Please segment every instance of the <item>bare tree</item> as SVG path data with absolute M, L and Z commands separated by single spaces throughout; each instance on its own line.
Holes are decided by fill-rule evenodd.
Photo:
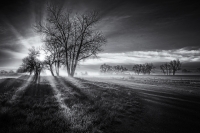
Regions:
M 100 66 L 100 72 L 103 73 L 111 73 L 113 70 L 112 66 L 106 65 L 108 64 L 104 64 Z
M 123 73 L 128 70 L 127 68 L 119 65 L 115 66 L 111 66 L 104 64 L 100 66 L 100 71 L 101 73 L 105 73 L 114 74 L 112 73 L 116 74 Z
M 164 74 L 169 75 L 170 75 L 172 70 L 170 64 L 168 63 L 164 63 L 166 64 L 162 64 L 160 67 L 160 68 Z
M 37 82 L 39 77 L 40 77 L 40 74 L 43 68 L 43 62 L 40 61 L 36 58 L 38 57 L 40 53 L 39 50 L 38 50 L 34 47 L 33 47 L 29 49 L 29 52 L 27 57 L 26 57 L 22 60 L 22 64 L 20 68 L 19 67 L 18 71 L 25 72 L 29 72 L 30 74 L 31 75 L 34 71 L 34 81 Z
M 59 68 L 59 63 L 64 61 L 65 65 L 67 69 L 68 75 L 73 77 L 78 63 L 79 61 L 83 60 L 92 56 L 95 57 L 102 50 L 101 48 L 103 44 L 105 44 L 106 40 L 105 39 L 100 32 L 94 30 L 94 27 L 99 20 L 98 13 L 96 12 L 90 12 L 85 14 L 79 15 L 80 14 L 71 15 L 72 13 L 61 8 L 56 6 L 50 5 L 48 5 L 47 10 L 47 17 L 45 23 L 38 23 L 36 27 L 37 31 L 44 34 L 48 39 L 49 37 L 52 41 L 53 39 L 54 44 L 58 46 L 58 54 L 62 54 L 56 58 L 57 68 Z M 63 57 L 64 54 L 64 59 Z
M 67 49 L 65 48 L 66 59 L 66 63 L 68 74 L 71 76 L 73 76 L 78 62 L 92 56 L 95 57 L 102 49 L 101 50 L 102 45 L 106 42 L 105 39 L 100 32 L 96 31 L 96 33 L 93 28 L 95 25 L 99 20 L 97 12 L 91 12 L 87 14 L 79 15 L 77 14 L 73 19 L 71 27 L 71 33 L 70 44 L 70 48 Z
M 176 71 L 181 70 L 181 64 L 179 60 L 173 60 L 168 64 L 170 64 L 172 71 L 173 75 L 175 75 Z
M 153 69 L 155 69 L 155 66 L 151 63 L 146 63 L 145 66 L 145 73 L 146 73 L 150 75 Z
M 172 73 L 174 76 L 176 72 L 176 71 L 181 70 L 181 64 L 179 60 L 173 60 L 168 63 L 162 64 L 160 67 L 160 68 L 164 74 L 170 75 Z
M 23 57 L 21 68 L 20 66 L 21 72 L 29 72 L 30 74 L 31 75 L 34 70 L 35 63 L 34 62 L 34 58 L 33 58 L 29 56 L 28 56 L 24 58 Z
M 54 76 L 53 65 L 57 63 L 55 63 L 56 61 L 57 56 L 58 58 L 57 53 L 56 44 L 53 43 L 56 43 L 52 40 L 50 40 L 46 38 L 44 48 L 43 46 L 43 50 L 45 53 L 44 67 L 51 71 L 52 76 Z M 59 69 L 58 67 L 57 71 Z M 57 74 L 59 74 L 58 71 Z
M 133 66 L 133 71 L 137 74 L 139 75 L 142 71 L 142 64 L 137 64 Z
M 64 62 L 63 59 L 63 54 L 64 56 L 63 49 L 63 45 L 65 38 L 63 40 L 63 36 L 59 31 L 58 27 L 60 26 L 56 25 L 56 19 L 58 21 L 60 20 L 57 15 L 58 14 L 51 14 L 52 10 L 54 10 L 58 12 L 60 12 L 56 10 L 56 8 L 51 9 L 49 5 L 47 12 L 48 10 L 48 14 L 49 13 L 47 18 L 45 22 L 44 23 L 40 23 L 36 24 L 35 29 L 37 32 L 41 33 L 46 36 L 43 39 L 43 40 L 45 44 L 43 48 L 44 52 L 45 50 L 46 56 L 45 63 L 47 68 L 50 70 L 52 75 L 54 75 L 53 70 L 53 65 L 55 66 L 55 70 L 57 75 L 59 76 L 59 69 L 61 65 L 62 62 Z M 54 15 L 55 19 L 55 20 L 51 19 Z
M 46 56 L 44 62 L 44 68 L 48 69 L 50 71 L 52 75 L 53 76 L 54 76 L 53 67 L 53 65 L 54 61 L 52 60 L 54 60 L 52 56 L 50 55 L 51 56 Z
M 170 64 L 169 63 L 165 63 L 164 66 L 165 71 L 166 69 L 166 74 L 169 75 L 171 74 L 172 69 Z
M 137 64 L 133 66 L 133 71 L 137 74 L 139 75 L 141 73 L 145 74 L 149 74 L 149 76 L 154 68 L 155 68 L 152 63 L 146 63 L 144 64 Z
M 162 65 L 164 64 L 160 65 L 160 68 L 164 75 L 166 74 L 166 70 L 164 65 Z

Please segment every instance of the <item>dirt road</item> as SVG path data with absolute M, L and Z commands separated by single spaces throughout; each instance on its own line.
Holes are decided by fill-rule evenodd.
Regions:
M 199 92 L 200 88 L 177 86 L 173 86 L 169 84 L 167 85 L 154 85 L 139 83 L 135 83 L 132 81 L 127 81 L 119 79 L 92 79 L 88 78 L 87 80 L 99 82 L 104 82 L 113 84 L 117 84 L 121 86 L 130 88 L 137 93 L 144 107 L 144 111 L 143 112 L 142 117 L 137 123 L 134 129 L 137 132 L 164 132 L 168 133 L 177 132 L 185 132 L 200 133 L 200 97 Z

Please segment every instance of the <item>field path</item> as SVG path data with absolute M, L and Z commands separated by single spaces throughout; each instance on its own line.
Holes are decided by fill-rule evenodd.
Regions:
M 189 93 L 195 89 L 188 87 L 187 88 L 181 87 L 176 86 L 176 87 L 169 85 L 168 86 L 160 84 L 161 85 L 154 85 L 138 83 L 134 83 L 134 81 L 130 81 L 115 79 L 91 78 L 87 78 L 87 80 L 96 82 L 96 85 L 101 84 L 101 82 L 104 82 L 112 84 L 119 85 L 126 88 L 130 88 L 137 93 L 141 100 L 144 107 L 144 111 L 142 117 L 135 127 L 135 131 L 142 132 L 165 132 L 169 133 L 174 132 L 191 132 L 195 133 L 195 132 L 199 133 L 200 131 L 199 126 L 200 128 L 200 100 L 199 89 L 194 91 L 198 92 L 196 93 Z

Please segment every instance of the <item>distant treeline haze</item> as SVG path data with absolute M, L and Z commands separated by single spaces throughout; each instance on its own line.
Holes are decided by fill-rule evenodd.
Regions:
M 175 75 L 175 73 L 179 70 L 181 70 L 181 64 L 179 60 L 173 60 L 168 63 L 167 63 L 160 65 L 160 68 L 161 72 L 165 75 L 169 75 L 171 74 Z M 136 74 L 138 75 L 141 74 L 146 74 L 150 75 L 152 72 L 156 67 L 151 63 L 147 63 L 143 64 L 136 64 L 132 67 L 132 71 Z M 106 73 L 111 74 L 115 74 L 124 73 L 124 72 L 128 71 L 128 69 L 124 67 L 119 65 L 115 66 L 111 66 L 106 64 L 104 64 L 100 66 L 100 72 L 106 74 Z

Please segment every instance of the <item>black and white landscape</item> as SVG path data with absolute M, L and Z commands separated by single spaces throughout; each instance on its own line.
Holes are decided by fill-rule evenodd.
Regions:
M 183 132 L 200 133 L 200 47 L 199 43 L 200 25 L 200 11 L 199 4 L 195 2 L 179 0 L 167 1 L 151 1 L 143 0 L 139 1 L 117 0 L 12 0 L 2 2 L 0 6 L 0 133 L 174 133 Z

